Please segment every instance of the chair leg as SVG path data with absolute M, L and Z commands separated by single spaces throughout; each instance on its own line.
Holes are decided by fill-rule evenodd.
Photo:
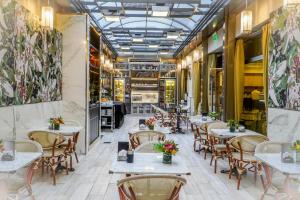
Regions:
M 194 151 L 196 151 L 196 142 L 195 140 L 193 145 Z
M 212 155 L 210 162 L 210 166 L 212 166 L 213 158 L 214 160 L 214 155 Z
M 217 171 L 217 158 L 215 158 L 214 172 L 216 175 Z
M 72 154 L 70 154 L 70 155 L 70 169 L 73 169 L 73 164 L 72 161 L 73 163 Z
M 205 148 L 204 151 L 204 160 L 206 160 L 207 154 L 207 148 Z
M 51 167 L 51 170 L 53 178 L 53 185 L 56 185 L 56 172 L 55 167 Z
M 75 150 L 74 152 L 77 163 L 79 163 L 78 156 L 77 157 L 77 152 Z
M 68 175 L 69 170 L 68 165 L 67 158 L 65 158 L 65 165 L 66 171 L 66 175 Z
M 242 174 L 238 173 L 238 179 L 237 186 L 237 190 L 239 190 L 240 186 L 241 179 L 241 175 Z
M 44 164 L 44 160 L 42 160 L 42 167 L 41 165 L 42 169 L 42 177 L 44 174 L 44 166 L 45 168 Z
M 230 158 L 229 160 L 229 178 L 230 180 L 232 176 L 232 172 L 233 168 L 232 166 L 233 166 L 235 162 L 233 161 L 234 162 L 230 161 Z

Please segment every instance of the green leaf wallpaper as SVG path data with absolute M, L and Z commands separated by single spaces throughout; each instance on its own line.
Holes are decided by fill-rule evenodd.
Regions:
M 271 33 L 269 45 L 269 76 L 269 107 L 293 110 L 300 110 L 300 39 L 300 6 L 292 8 L 282 8 L 276 11 L 271 18 Z
M 62 100 L 62 34 L 56 30 L 49 30 L 41 26 L 37 17 L 33 15 L 25 8 L 14 0 L 0 0 L 0 107 L 5 106 L 44 102 Z

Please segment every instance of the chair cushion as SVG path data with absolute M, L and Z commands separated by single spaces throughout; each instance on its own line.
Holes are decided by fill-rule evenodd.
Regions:
M 64 153 L 65 149 L 63 148 L 56 148 L 54 153 L 54 157 L 55 155 L 56 157 L 64 155 Z M 50 150 L 44 150 L 43 157 L 52 157 L 52 149 L 48 149 Z
M 214 147 L 216 151 L 226 151 L 226 149 L 227 149 L 225 144 L 215 144 Z

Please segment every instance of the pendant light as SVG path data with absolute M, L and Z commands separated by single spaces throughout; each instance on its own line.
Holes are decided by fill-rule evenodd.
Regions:
M 49 1 L 49 0 L 48 1 L 48 6 L 46 6 L 42 7 L 42 15 L 41 19 L 42 18 L 41 22 L 42 26 L 51 29 L 49 30 L 53 30 L 54 18 L 54 9 L 50 6 Z
M 252 28 L 252 11 L 247 9 L 248 4 L 247 0 L 246 1 L 246 8 L 245 10 L 241 12 L 241 32 L 243 33 L 247 33 L 251 32 Z
M 284 0 L 283 2 L 283 6 L 289 8 L 289 7 L 293 7 L 297 5 L 298 4 L 300 4 L 300 0 Z

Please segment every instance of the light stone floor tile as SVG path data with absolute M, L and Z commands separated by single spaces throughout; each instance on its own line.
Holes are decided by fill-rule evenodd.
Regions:
M 76 171 L 68 173 L 70 175 L 60 174 L 57 177 L 57 186 L 52 186 L 52 178 L 46 174 L 41 178 L 39 171 L 33 181 L 33 190 L 37 200 L 118 200 L 117 181 L 123 177 L 122 175 L 112 175 L 107 173 L 112 162 L 112 158 L 116 151 L 118 141 L 124 141 L 128 140 L 128 132 L 138 124 L 138 119 L 142 117 L 138 115 L 127 115 L 124 124 L 121 129 L 117 129 L 112 133 L 103 133 L 103 138 L 96 143 L 86 156 L 80 156 L 80 162 L 74 164 Z M 213 174 L 213 167 L 209 166 L 210 158 L 210 154 L 206 160 L 203 159 L 203 153 L 197 153 L 193 151 L 193 135 L 190 133 L 182 135 L 167 135 L 167 139 L 174 139 L 180 146 L 180 153 L 189 168 L 193 174 L 190 176 L 186 176 L 187 183 L 181 192 L 180 200 L 257 200 L 262 192 L 262 187 L 258 179 L 255 185 L 253 176 L 250 172 L 245 176 L 242 177 L 241 187 L 239 191 L 236 188 L 236 179 L 229 180 L 227 174 L 221 174 L 219 171 L 224 168 L 228 168 L 228 164 L 227 160 L 220 160 L 218 167 L 218 174 Z M 103 141 L 111 141 L 111 143 L 103 143 Z

